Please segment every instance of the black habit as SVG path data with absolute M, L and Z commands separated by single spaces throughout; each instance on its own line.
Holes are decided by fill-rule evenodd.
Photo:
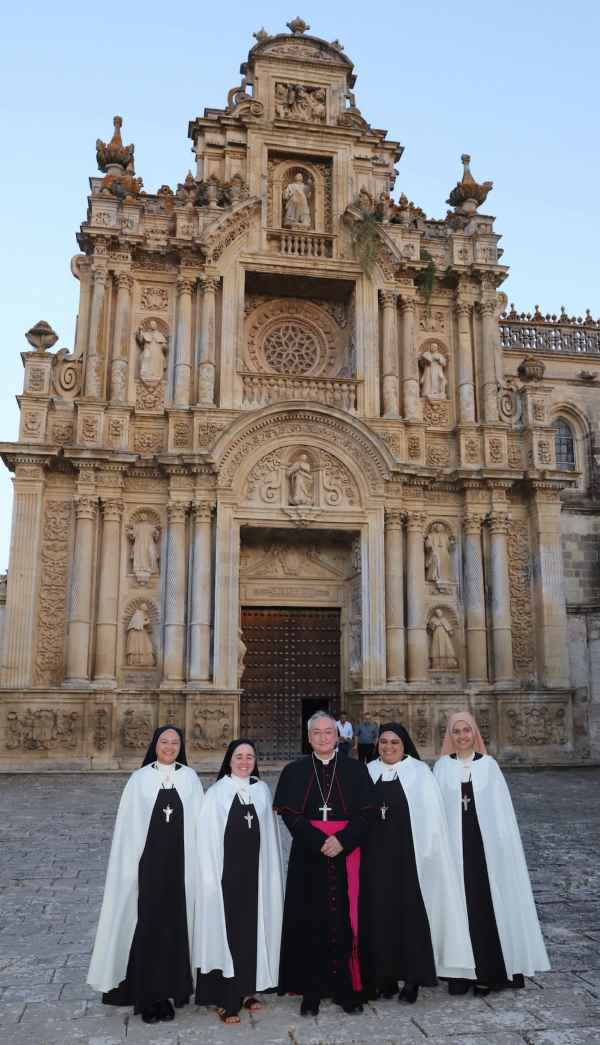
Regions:
M 350 999 L 354 993 L 349 963 L 353 953 L 353 937 L 350 919 L 346 856 L 360 845 L 367 829 L 369 809 L 375 804 L 373 784 L 364 765 L 352 759 L 335 757 L 326 765 L 311 754 L 289 763 L 281 773 L 274 800 L 274 807 L 281 815 L 292 836 L 285 896 L 280 965 L 279 994 L 292 993 L 319 998 L 332 997 L 337 1001 Z M 328 799 L 326 816 L 329 821 L 344 820 L 349 823 L 335 834 L 344 849 L 333 860 L 320 852 L 327 837 L 309 821 L 323 821 L 324 799 Z

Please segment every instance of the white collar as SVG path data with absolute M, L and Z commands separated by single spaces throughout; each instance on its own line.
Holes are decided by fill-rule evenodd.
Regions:
M 403 759 L 402 759 L 393 764 L 387 764 L 381 760 L 382 771 L 381 778 L 383 781 L 388 782 L 400 775 Z
M 337 753 L 337 746 L 328 759 L 323 758 L 315 752 L 313 751 L 314 757 L 320 761 L 323 765 L 327 765 L 336 757 Z

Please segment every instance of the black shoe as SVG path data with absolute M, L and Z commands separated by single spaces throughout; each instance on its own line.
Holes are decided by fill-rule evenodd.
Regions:
M 513 989 L 525 989 L 525 982 L 523 974 L 514 974 L 511 981 L 509 981 L 509 986 Z
M 448 990 L 450 995 L 453 996 L 465 995 L 467 993 L 473 982 L 465 979 L 453 978 L 448 980 Z
M 334 1003 L 340 1006 L 346 1014 L 355 1014 L 363 1012 L 363 1005 L 359 998 L 351 996 L 350 997 L 338 998 L 334 998 Z
M 474 996 L 479 997 L 486 997 L 490 993 L 492 988 L 487 986 L 476 983 L 473 986 L 473 992 Z
M 410 1004 L 414 1004 L 417 999 L 419 991 L 418 985 L 409 983 L 405 983 L 398 995 L 398 1001 Z
M 317 1016 L 319 1012 L 320 999 L 313 996 L 304 996 L 301 1003 L 300 1012 L 301 1016 Z
M 398 985 L 397 981 L 390 981 L 392 980 L 384 982 L 381 986 L 380 991 L 380 996 L 385 999 L 390 999 L 396 996 L 398 989 Z
M 161 1018 L 160 1013 L 160 1003 L 155 1003 L 147 1009 L 143 1009 L 141 1013 L 142 1021 L 149 1024 L 154 1024 L 159 1022 Z
M 160 1003 L 159 1008 L 159 1019 L 162 1021 L 173 1021 L 175 1014 L 173 1006 L 169 1000 L 165 1000 Z

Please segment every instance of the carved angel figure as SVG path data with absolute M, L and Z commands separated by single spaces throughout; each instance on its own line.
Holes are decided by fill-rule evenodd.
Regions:
M 167 350 L 167 339 L 161 332 L 155 320 L 151 320 L 147 329 L 142 328 L 138 331 L 137 338 L 141 351 L 139 374 L 141 380 L 145 383 L 150 385 L 159 383 L 163 377 L 165 365 L 165 357 Z
M 127 627 L 126 654 L 126 661 L 128 666 L 151 667 L 155 666 L 155 655 L 151 637 L 149 631 L 151 624 L 147 604 L 143 603 L 135 610 Z
M 432 525 L 428 534 L 425 539 L 425 572 L 427 581 L 433 582 L 437 585 L 446 582 L 450 579 L 449 546 L 449 540 L 448 535 L 442 523 L 437 522 Z
M 307 454 L 303 453 L 295 463 L 290 466 L 287 473 L 290 486 L 290 504 L 299 506 L 308 505 L 313 505 L 314 501 L 312 472 L 310 462 Z
M 132 546 L 131 556 L 133 572 L 139 584 L 146 584 L 152 575 L 159 571 L 160 547 L 159 549 L 160 530 L 146 512 L 140 514 L 136 522 L 128 527 L 128 536 Z
M 430 349 L 421 354 L 422 370 L 420 382 L 422 397 L 430 399 L 443 400 L 447 398 L 447 379 L 444 371 L 447 366 L 447 360 L 445 356 L 439 349 L 438 344 L 431 344 Z
M 452 640 L 453 628 L 445 617 L 441 608 L 436 608 L 433 613 L 428 626 L 430 637 L 430 664 L 432 669 L 441 670 L 454 669 L 459 665 Z
M 286 188 L 283 193 L 284 209 L 283 226 L 288 227 L 311 227 L 311 216 L 309 202 L 312 190 L 310 183 L 305 182 L 303 174 L 298 172 L 293 180 Z

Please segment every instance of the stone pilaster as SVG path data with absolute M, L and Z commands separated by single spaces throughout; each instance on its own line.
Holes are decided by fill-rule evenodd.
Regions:
M 202 406 L 214 406 L 215 378 L 216 332 L 216 292 L 218 284 L 218 280 L 210 278 L 202 281 L 202 289 L 203 293 L 200 338 L 198 358 L 198 374 L 197 405 Z
M 133 278 L 127 273 L 120 272 L 116 275 L 117 294 L 115 318 L 111 356 L 110 385 L 110 397 L 112 402 L 127 402 L 127 379 L 129 354 L 131 303 L 131 293 L 133 286 Z
M 512 644 L 507 538 L 510 518 L 508 512 L 494 511 L 487 517 L 491 536 L 491 619 L 493 662 L 493 676 L 495 684 L 512 684 L 514 679 Z
M 407 620 L 406 624 L 407 636 L 407 675 L 409 683 L 426 681 L 428 677 L 428 661 L 427 638 L 425 615 L 425 573 L 424 550 L 424 532 L 427 518 L 423 512 L 413 512 L 407 513 L 407 545 L 406 549 L 407 565 Z
M 459 419 L 461 424 L 473 423 L 475 419 L 475 400 L 473 366 L 473 357 L 471 323 L 472 305 L 459 297 L 455 306 L 458 330 L 457 378 Z
M 94 541 L 98 507 L 97 497 L 87 496 L 79 496 L 75 501 L 76 523 L 76 532 L 68 617 L 66 682 L 72 685 L 85 684 L 89 679 L 89 661 L 91 626 L 91 598 L 92 594 Z
M 190 405 L 191 381 L 192 341 L 192 304 L 193 280 L 186 278 L 180 278 L 177 282 L 177 310 L 175 352 L 174 395 L 174 406 L 184 409 Z
M 102 361 L 99 353 L 105 295 L 106 290 L 107 274 L 104 269 L 95 269 L 92 276 L 93 282 L 90 310 L 90 321 L 87 351 L 85 377 L 85 396 L 92 398 L 100 398 L 102 394 Z
M 559 491 L 534 482 L 531 507 L 534 541 L 534 591 L 538 645 L 538 664 L 541 681 L 544 686 L 566 688 L 570 685 L 566 606 L 562 562 L 561 539 L 561 504 Z
M 463 517 L 464 591 L 464 598 L 467 656 L 467 680 L 471 683 L 487 681 L 487 646 L 485 600 L 482 548 L 482 530 L 483 516 L 476 513 L 468 513 Z
M 168 685 L 182 685 L 185 678 L 184 658 L 185 654 L 185 625 L 187 593 L 186 578 L 187 549 L 186 538 L 186 518 L 189 504 L 173 500 L 168 506 L 168 521 L 166 580 L 163 681 Z
M 380 291 L 380 299 L 383 307 L 382 338 L 382 388 L 383 412 L 385 417 L 399 417 L 398 351 L 397 324 L 397 307 L 398 295 L 395 291 Z
M 496 301 L 484 301 L 479 306 L 481 316 L 482 370 L 482 390 L 483 418 L 485 422 L 494 423 L 498 422 L 498 377 L 496 371 L 497 342 L 499 335 L 496 317 Z
M 408 420 L 420 420 L 422 415 L 422 406 L 419 396 L 419 379 L 416 337 L 416 304 L 413 298 L 403 298 L 401 303 L 402 343 L 402 381 L 404 418 Z
M 30 686 L 33 680 L 33 657 L 35 644 L 33 640 L 40 551 L 40 539 L 44 481 L 42 465 L 33 463 L 21 463 L 16 465 L 14 482 L 14 493 L 2 659 L 2 685 L 7 687 Z
M 405 682 L 405 643 L 404 610 L 403 526 L 405 515 L 400 511 L 391 509 L 385 511 L 386 621 L 387 680 L 391 682 Z
M 96 632 L 95 665 L 94 680 L 107 685 L 116 685 L 116 656 L 118 632 L 118 600 L 120 565 L 120 531 L 124 505 L 121 500 L 111 498 L 101 501 L 103 519 Z
M 193 559 L 191 585 L 190 656 L 189 669 L 189 683 L 207 682 L 210 677 L 210 652 L 212 605 L 212 530 L 211 523 L 213 508 L 211 503 L 201 500 L 195 500 L 192 507 L 194 521 L 193 530 Z

